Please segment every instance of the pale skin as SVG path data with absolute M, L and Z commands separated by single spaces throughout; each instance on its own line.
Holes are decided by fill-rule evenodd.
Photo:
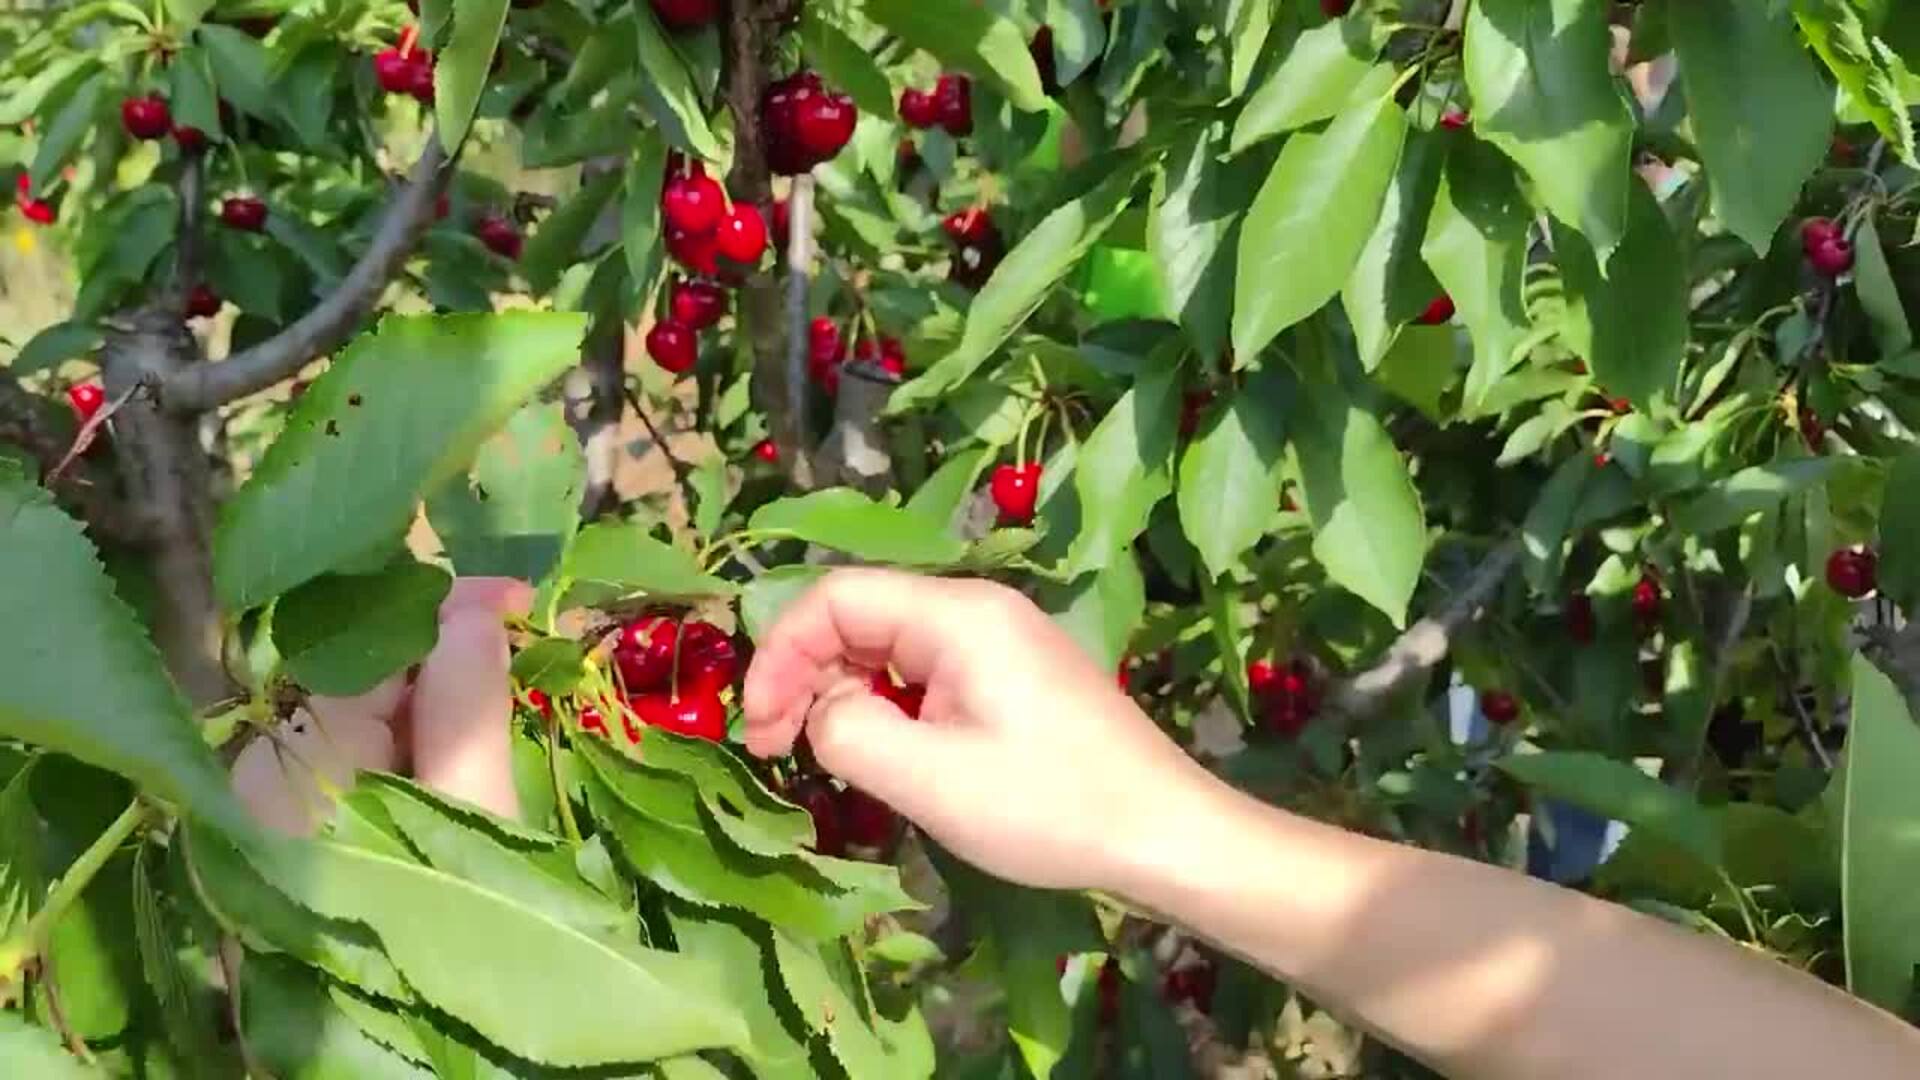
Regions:
M 1193 931 L 1306 992 L 1320 1003 L 1450 1076 L 1565 1080 L 1698 1077 L 1895 1079 L 1920 1071 L 1920 1033 L 1892 1016 L 1777 962 L 1604 902 L 1487 865 L 1360 836 L 1275 809 L 1228 788 L 1181 751 L 1049 619 L 1015 591 L 989 582 L 926 578 L 875 569 L 835 571 L 783 613 L 751 663 L 744 690 L 747 748 L 760 756 L 786 754 L 804 731 L 821 766 L 897 808 L 936 841 L 989 873 L 1030 886 L 1103 890 Z M 506 639 L 497 617 L 522 599 L 495 585 L 430 657 L 410 698 L 414 769 L 451 793 L 511 813 L 512 788 L 503 741 Z M 868 691 L 866 673 L 885 666 L 928 690 L 918 722 Z M 378 719 L 381 702 L 358 699 L 344 713 Z M 462 688 L 433 691 L 434 665 Z

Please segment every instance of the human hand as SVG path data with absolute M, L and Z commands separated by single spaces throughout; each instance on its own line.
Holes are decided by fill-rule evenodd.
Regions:
M 414 678 L 399 673 L 364 695 L 348 698 L 313 696 L 295 714 L 246 746 L 233 765 L 232 778 L 241 801 L 265 825 L 288 834 L 311 834 L 332 814 L 333 794 L 351 787 L 356 770 L 407 771 L 432 788 L 512 818 L 519 809 L 511 772 L 511 705 L 508 640 L 502 616 L 528 611 L 534 592 L 525 583 L 505 578 L 465 578 L 456 580 L 440 609 L 440 638 Z
M 803 730 L 819 763 L 842 779 L 890 804 L 955 853 L 1001 878 L 1041 887 L 1121 888 L 1169 798 L 1210 785 L 1211 778 L 1155 726 L 1061 630 L 1019 592 L 987 581 L 920 577 L 886 570 L 850 569 L 831 573 L 782 614 L 755 654 L 743 688 L 747 747 L 761 756 L 788 753 Z M 870 673 L 890 666 L 905 682 L 927 688 L 918 722 L 869 689 Z

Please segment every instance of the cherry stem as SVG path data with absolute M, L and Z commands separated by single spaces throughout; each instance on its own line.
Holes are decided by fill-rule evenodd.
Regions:
M 582 838 L 570 804 L 570 797 L 565 787 L 559 765 L 559 739 L 558 702 L 552 702 L 545 718 L 549 772 L 554 792 L 557 812 L 565 835 L 575 844 L 582 843 Z

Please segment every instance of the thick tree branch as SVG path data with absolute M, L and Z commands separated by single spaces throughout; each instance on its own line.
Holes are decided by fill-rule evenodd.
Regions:
M 369 246 L 334 291 L 301 318 L 271 338 L 215 364 L 198 364 L 178 370 L 165 380 L 160 395 L 165 408 L 174 413 L 197 413 L 267 388 L 295 374 L 304 365 L 337 346 L 356 330 L 378 299 L 385 286 L 411 252 L 432 219 L 449 158 L 436 135 L 431 134 L 406 183 L 395 194 Z
M 794 462 L 789 475 L 811 481 L 815 462 L 803 459 L 808 453 L 805 428 L 808 349 L 809 297 L 813 251 L 814 182 L 810 175 L 795 178 L 788 197 L 789 237 L 784 256 L 788 275 L 786 283 L 786 356 L 783 391 L 787 414 L 796 420 L 783 429 L 776 424 L 774 435 L 784 461 Z
M 204 187 L 203 155 L 196 153 L 185 155 L 177 186 L 180 209 L 174 271 L 167 302 L 169 306 L 182 307 L 201 274 L 201 251 Z
M 877 497 L 889 487 L 892 474 L 891 455 L 878 420 L 900 379 L 873 364 L 855 361 L 843 365 L 835 406 L 834 426 L 817 454 L 815 479 L 821 482 L 851 485 Z
M 22 387 L 10 374 L 0 369 L 0 444 L 22 449 L 37 463 L 39 474 L 60 505 L 86 523 L 97 539 L 125 546 L 138 546 L 147 540 L 147 532 L 138 514 L 119 496 L 113 481 L 113 471 L 83 456 L 63 470 L 60 466 L 74 447 L 70 426 L 58 416 L 58 406 Z
M 1343 715 L 1357 719 L 1371 714 L 1415 682 L 1426 677 L 1444 659 L 1458 633 L 1476 619 L 1480 611 L 1519 561 L 1522 546 L 1517 538 L 1507 540 L 1492 550 L 1439 611 L 1423 618 L 1407 629 L 1375 666 L 1331 687 L 1327 696 L 1328 707 Z

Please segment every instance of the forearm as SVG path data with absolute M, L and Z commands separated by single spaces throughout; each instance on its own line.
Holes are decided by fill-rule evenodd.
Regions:
M 1920 1034 L 1897 1020 L 1781 964 L 1592 898 L 1481 864 L 1358 836 L 1269 808 L 1213 782 L 1205 782 L 1156 820 L 1132 864 L 1119 873 L 1115 891 L 1207 937 L 1436 1068 L 1460 1077 L 1530 1078 L 1793 1077 L 1840 1074 L 1856 1080 L 1913 1075 L 1920 1066 Z

